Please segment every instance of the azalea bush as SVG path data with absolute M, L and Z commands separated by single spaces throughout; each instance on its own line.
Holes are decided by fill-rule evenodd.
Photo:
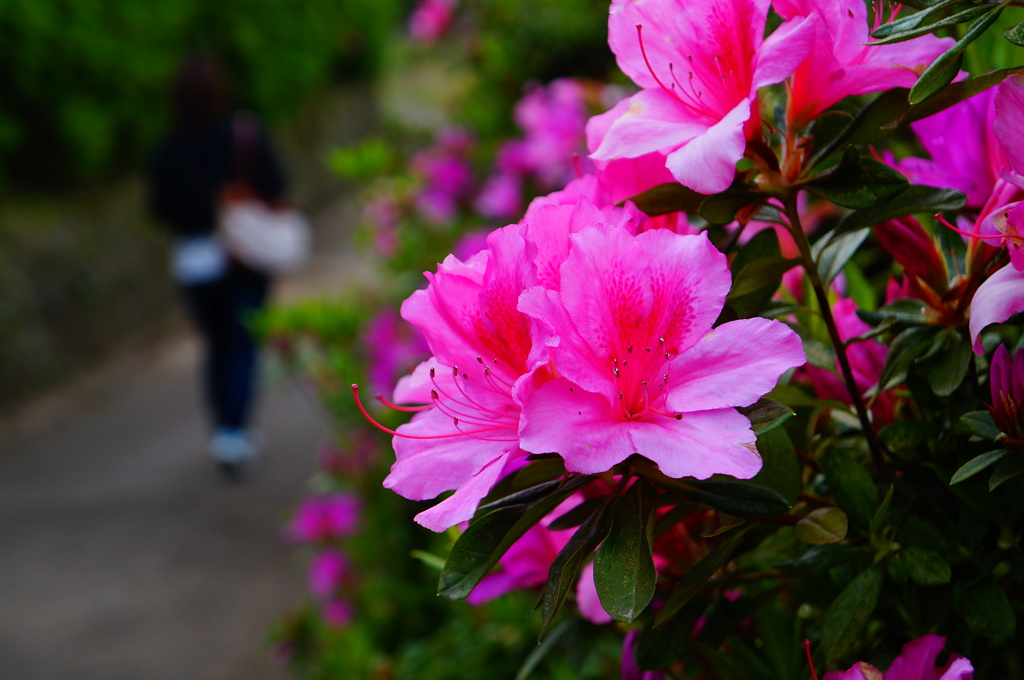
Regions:
M 612 0 L 607 41 L 631 87 L 584 123 L 586 150 L 555 180 L 511 162 L 538 132 L 557 130 L 569 105 L 559 104 L 515 143 L 506 143 L 481 183 L 468 167 L 454 173 L 437 162 L 375 221 L 386 234 L 413 214 L 430 214 L 440 225 L 494 220 L 532 190 L 541 191 L 511 223 L 459 244 L 401 305 L 401 317 L 423 337 L 390 371 L 422 352 L 425 358 L 371 401 L 355 370 L 345 419 L 358 412 L 390 437 L 394 455 L 383 486 L 421 504 L 415 522 L 454 541 L 423 561 L 439 569 L 438 594 L 476 607 L 524 591 L 533 594 L 540 644 L 521 677 L 545 654 L 558 658 L 615 634 L 623 678 L 963 678 L 1024 676 L 1017 616 L 1024 594 L 1021 524 L 1024 474 L 1024 338 L 1017 314 L 1024 310 L 1024 145 L 1024 65 L 966 72 L 980 44 L 1024 45 L 1024 26 L 1003 25 L 1011 4 L 951 0 L 868 7 L 859 0 Z M 434 160 L 466 154 L 471 135 L 442 140 Z M 558 151 L 541 169 L 564 164 L 572 146 L 548 141 L 537 148 Z M 502 180 L 515 200 L 480 200 Z M 589 627 L 582 636 L 562 637 L 580 619 Z M 403 347 L 378 335 L 370 347 Z M 603 90 L 587 107 L 615 97 Z M 545 101 L 560 101 L 549 84 Z

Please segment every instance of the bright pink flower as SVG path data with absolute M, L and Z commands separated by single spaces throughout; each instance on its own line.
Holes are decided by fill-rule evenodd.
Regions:
M 354 613 L 350 604 L 343 600 L 337 599 L 333 599 L 324 603 L 321 610 L 324 620 L 329 626 L 336 627 L 343 627 L 348 625 L 354 620 Z
M 893 45 L 875 46 L 870 45 L 866 7 L 863 0 L 774 0 L 773 7 L 783 18 L 790 20 L 817 17 L 813 47 L 807 58 L 792 75 L 787 117 L 790 125 L 796 129 L 803 127 L 830 106 L 848 96 L 863 94 L 896 87 L 911 87 L 923 70 L 952 45 L 954 39 L 927 35 Z
M 336 540 L 351 535 L 359 524 L 359 502 L 355 497 L 345 494 L 330 494 L 307 497 L 299 508 L 294 519 L 285 529 L 286 538 L 295 541 L 316 543 Z
M 665 676 L 663 671 L 659 670 L 647 671 L 642 671 L 638 668 L 634 659 L 634 651 L 639 631 L 634 629 L 627 634 L 623 642 L 623 647 L 621 657 L 621 676 L 622 680 L 663 680 Z
M 434 355 L 398 384 L 395 401 L 428 403 L 410 422 L 399 427 L 393 442 L 397 459 L 383 485 L 408 498 L 420 501 L 457 488 L 456 494 L 417 516 L 415 520 L 436 532 L 471 518 L 479 501 L 507 468 L 521 464 L 524 454 L 518 444 L 520 391 L 529 387 L 528 373 L 543 361 L 543 343 L 534 343 L 532 322 L 516 308 L 520 292 L 535 281 L 535 270 L 529 246 L 518 233 L 518 227 L 510 226 L 490 234 L 487 248 L 464 263 L 450 255 L 434 274 L 427 273 L 428 287 L 413 294 L 402 306 L 402 317 L 422 330 Z
M 883 248 L 901 264 L 913 287 L 918 287 L 922 284 L 926 285 L 935 293 L 941 296 L 948 289 L 949 277 L 945 260 L 937 241 L 930 236 L 915 218 L 907 216 L 876 225 L 873 230 Z
M 537 389 L 525 404 L 520 431 L 522 448 L 532 452 L 559 452 L 570 472 L 602 473 L 636 452 L 655 462 L 667 476 L 705 478 L 719 472 L 747 479 L 761 467 L 748 420 L 733 407 L 748 405 L 772 388 L 783 372 L 805 361 L 800 339 L 784 324 L 761 319 L 735 321 L 712 329 L 731 284 L 725 257 L 703 236 L 683 236 L 659 229 L 632 236 L 626 230 L 605 226 L 589 227 L 570 236 L 571 249 L 557 276 L 523 294 L 519 308 L 548 327 L 555 340 L 550 348 L 553 379 Z
M 447 29 L 451 23 L 455 6 L 459 0 L 422 0 L 411 15 L 408 28 L 410 36 L 417 41 L 429 44 L 435 42 Z
M 1015 314 L 1024 311 L 1024 271 L 1018 270 L 1012 266 L 1004 266 L 983 283 L 973 295 L 969 328 L 975 353 L 984 353 L 980 338 L 981 331 L 990 324 L 1004 322 Z
M 428 219 L 436 224 L 443 224 L 453 219 L 460 202 L 468 197 L 473 181 L 472 169 L 465 158 L 473 141 L 468 134 L 461 130 L 446 130 L 441 133 L 435 146 L 416 155 L 411 162 L 412 169 L 423 181 L 423 187 L 415 199 L 416 206 Z
M 990 370 L 990 382 L 992 405 L 989 410 L 995 423 L 1008 438 L 1003 444 L 1019 449 L 1024 448 L 1024 353 L 1018 348 L 1011 357 L 1005 345 L 1000 345 L 995 351 Z
M 522 197 L 522 180 L 519 175 L 512 173 L 501 173 L 493 176 L 487 180 L 475 200 L 474 205 L 475 210 L 483 216 L 492 219 L 507 219 L 518 213 L 521 209 Z
M 762 86 L 777 83 L 788 77 L 808 53 L 814 34 L 813 21 L 789 22 L 764 39 L 769 0 L 613 0 L 609 22 L 609 43 L 623 72 L 644 89 L 590 123 L 607 131 L 591 156 L 602 161 L 661 153 L 666 155 L 666 167 L 680 183 L 706 194 L 724 190 L 732 181 L 736 163 L 743 155 L 747 139 L 761 134 L 756 92 Z
M 311 592 L 317 597 L 325 600 L 333 598 L 349 574 L 350 570 L 349 562 L 343 553 L 338 550 L 323 550 L 315 556 L 310 566 L 309 583 Z
M 937 635 L 929 634 L 907 643 L 884 675 L 876 668 L 865 662 L 859 662 L 846 671 L 831 671 L 825 674 L 822 680 L 883 680 L 917 680 L 973 680 L 973 666 L 968 659 L 953 654 L 945 667 L 936 667 L 936 660 L 945 645 L 946 638 Z

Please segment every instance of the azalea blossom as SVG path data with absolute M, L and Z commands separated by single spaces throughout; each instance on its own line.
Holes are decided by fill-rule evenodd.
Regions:
M 294 541 L 315 543 L 331 541 L 351 535 L 359 524 L 359 501 L 351 495 L 338 493 L 312 496 L 305 499 L 299 508 L 294 519 L 285 528 L 286 537 Z
M 1024 448 L 1024 353 L 1018 348 L 1011 356 L 1005 345 L 1000 345 L 995 352 L 992 360 L 990 372 L 990 383 L 992 404 L 989 410 L 997 427 L 1008 437 L 1002 442 L 1007 446 L 1019 449 Z
M 953 39 L 927 35 L 891 45 L 873 46 L 869 35 L 866 4 L 861 0 L 774 0 L 773 7 L 784 18 L 790 20 L 815 17 L 813 46 L 808 57 L 792 74 L 787 105 L 788 125 L 794 129 L 802 128 L 833 104 L 848 96 L 870 93 L 895 87 L 912 87 L 922 71 L 953 44 Z
M 639 157 L 653 153 L 664 153 L 666 166 L 675 179 L 698 192 L 715 194 L 731 184 L 736 164 L 743 155 L 747 140 L 761 135 L 756 91 L 763 86 L 780 82 L 792 73 L 808 53 L 814 33 L 812 21 L 799 20 L 787 23 L 764 39 L 769 0 L 613 0 L 609 21 L 609 44 L 622 71 L 643 89 L 589 123 L 606 131 L 591 156 L 598 161 Z
M 846 671 L 830 671 L 823 676 L 822 680 L 939 680 L 973 680 L 973 666 L 968 659 L 953 654 L 945 667 L 936 667 L 936 661 L 945 644 L 946 638 L 937 635 L 929 634 L 905 644 L 900 655 L 896 658 L 884 674 L 872 665 L 865 662 L 859 662 Z
M 655 462 L 667 476 L 706 478 L 717 472 L 748 479 L 762 467 L 748 420 L 734 408 L 751 404 L 771 389 L 784 372 L 806 361 L 797 334 L 780 322 L 757 319 L 735 321 L 712 329 L 731 284 L 725 257 L 703 236 L 685 236 L 658 229 L 634 236 L 623 230 L 596 225 L 571 235 L 571 249 L 556 278 L 524 292 L 519 307 L 557 338 L 549 347 L 553 377 L 534 391 L 524 406 L 520 431 L 522 448 L 532 452 L 559 452 L 570 472 L 601 473 L 637 453 Z

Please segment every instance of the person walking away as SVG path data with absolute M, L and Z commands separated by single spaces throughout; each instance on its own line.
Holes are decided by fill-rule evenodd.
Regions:
M 246 324 L 267 303 L 271 278 L 231 257 L 217 237 L 218 208 L 225 192 L 244 183 L 245 189 L 270 205 L 281 203 L 286 189 L 282 168 L 264 131 L 252 114 L 231 113 L 225 79 L 219 63 L 211 57 L 197 56 L 186 60 L 174 81 L 172 92 L 173 124 L 155 149 L 150 174 L 150 201 L 153 214 L 173 233 L 172 274 L 180 289 L 190 317 L 201 335 L 204 355 L 203 381 L 212 434 L 208 447 L 221 470 L 236 477 L 257 453 L 250 422 L 256 388 L 258 347 Z

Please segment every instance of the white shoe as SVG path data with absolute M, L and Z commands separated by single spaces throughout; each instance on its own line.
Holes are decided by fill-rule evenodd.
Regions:
M 209 448 L 219 468 L 226 474 L 234 478 L 240 477 L 244 469 L 256 456 L 256 447 L 248 435 L 242 430 L 223 428 L 217 431 L 210 440 Z

